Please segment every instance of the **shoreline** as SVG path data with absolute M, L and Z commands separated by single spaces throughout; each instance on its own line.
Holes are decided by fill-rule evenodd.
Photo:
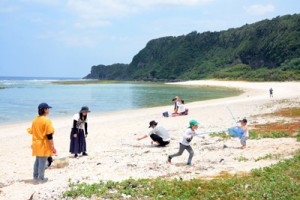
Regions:
M 183 83 L 173 83 L 171 84 L 212 85 L 239 88 L 246 91 L 242 94 L 237 96 L 218 99 L 194 102 L 186 105 L 190 111 L 188 116 L 163 118 L 162 113 L 167 110 L 171 110 L 173 106 L 164 106 L 123 111 L 119 111 L 102 115 L 91 114 L 89 120 L 89 135 L 87 139 L 87 145 L 89 156 L 75 159 L 68 153 L 70 132 L 72 122 L 71 117 L 55 118 L 50 117 L 55 129 L 54 142 L 59 155 L 69 157 L 69 166 L 64 168 L 54 168 L 46 171 L 46 176 L 50 179 L 46 184 L 33 185 L 30 181 L 32 177 L 32 167 L 34 159 L 31 155 L 31 137 L 26 132 L 26 128 L 31 124 L 26 122 L 12 125 L 0 125 L 0 139 L 5 142 L 0 146 L 0 150 L 5 153 L 1 154 L 0 158 L 3 162 L 0 166 L 0 199 L 28 199 L 32 193 L 36 192 L 34 199 L 61 199 L 61 193 L 67 189 L 69 180 L 92 183 L 101 180 L 107 181 L 109 180 L 118 181 L 130 178 L 153 178 L 158 177 L 191 179 L 193 178 L 216 177 L 222 170 L 232 174 L 243 172 L 247 173 L 252 169 L 268 166 L 279 161 L 275 159 L 255 161 L 253 160 L 271 153 L 284 153 L 283 159 L 289 157 L 291 153 L 300 148 L 300 144 L 293 138 L 248 140 L 249 149 L 243 150 L 237 149 L 240 145 L 238 139 L 231 139 L 227 141 L 220 141 L 216 138 L 207 136 L 205 140 L 196 137 L 193 141 L 193 146 L 195 153 L 193 160 L 193 166 L 189 167 L 184 165 L 188 157 L 186 153 L 172 161 L 172 165 L 166 164 L 167 155 L 178 151 L 178 144 L 187 126 L 190 119 L 197 119 L 200 123 L 199 132 L 223 130 L 232 126 L 232 119 L 224 105 L 229 105 L 236 118 L 240 119 L 244 117 L 248 118 L 250 123 L 267 123 L 271 121 L 282 120 L 282 118 L 254 118 L 254 116 L 273 112 L 277 109 L 299 104 L 300 94 L 300 82 L 266 83 L 226 81 L 191 81 Z M 165 148 L 157 148 L 150 145 L 150 138 L 137 142 L 136 138 L 148 132 L 148 122 L 154 119 L 168 130 L 171 136 L 171 144 Z M 268 90 L 272 86 L 274 90 L 274 99 L 269 98 Z M 242 156 L 248 158 L 249 162 L 239 162 L 235 159 Z M 220 158 L 225 158 L 225 163 L 219 164 Z M 223 149 L 225 143 L 229 148 Z
M 211 88 L 222 89 L 236 90 L 235 92 L 238 94 L 230 96 L 224 97 L 219 97 L 206 100 L 198 100 L 196 99 L 187 104 L 202 102 L 214 100 L 223 99 L 240 96 L 241 95 L 246 92 L 244 90 L 231 87 L 215 86 L 211 86 L 207 85 L 207 86 L 190 85 L 178 84 L 178 86 L 183 87 L 190 87 Z M 116 114 L 124 112 L 130 112 L 138 110 L 156 108 L 161 108 L 168 109 L 171 111 L 172 106 L 172 102 L 168 103 L 170 104 L 163 105 L 149 106 L 138 108 L 127 108 L 129 109 L 111 111 L 103 112 L 96 111 L 96 112 L 92 111 L 92 115 L 95 116 L 108 115 L 112 114 Z M 31 123 L 31 122 L 34 118 L 36 116 L 35 114 L 32 118 L 28 119 L 19 119 L 15 121 L 11 121 L 3 122 L 0 123 L 0 127 L 3 126 L 13 126 L 19 124 Z M 58 116 L 54 116 L 54 118 L 52 112 L 50 112 L 49 118 L 52 120 L 56 120 L 56 121 L 69 119 L 76 113 L 69 113 L 68 115 Z M 49 84 L 57 84 L 55 83 L 49 82 Z M 172 85 L 169 83 L 164 83 L 167 85 Z M 90 84 L 98 84 L 96 83 L 87 83 Z M 159 83 L 152 83 L 155 84 L 161 84 Z M 116 84 L 118 83 L 114 83 L 112 84 Z M 58 111 L 53 111 L 56 112 Z

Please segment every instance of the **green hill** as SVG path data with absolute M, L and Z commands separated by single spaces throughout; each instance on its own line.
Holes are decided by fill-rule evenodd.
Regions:
M 202 33 L 192 32 L 186 35 L 175 37 L 165 37 L 152 40 L 147 43 L 146 47 L 135 56 L 130 64 L 117 64 L 106 66 L 103 65 L 93 66 L 90 74 L 84 78 L 119 80 L 149 80 L 153 81 L 160 80 L 178 80 L 201 79 L 213 78 L 222 79 L 267 81 L 268 80 L 278 81 L 285 80 L 300 80 L 300 14 L 296 14 L 273 18 L 272 20 L 265 20 L 249 25 L 247 24 L 241 27 L 218 32 L 206 32 Z

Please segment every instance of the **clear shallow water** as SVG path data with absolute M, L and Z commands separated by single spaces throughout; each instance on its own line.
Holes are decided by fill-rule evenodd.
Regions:
M 0 77 L 0 87 L 8 87 L 4 89 L 0 89 L 0 124 L 3 124 L 22 121 L 31 121 L 37 114 L 37 107 L 39 103 L 46 102 L 53 107 L 50 117 L 71 116 L 80 110 L 81 106 L 85 105 L 89 106 L 92 112 L 97 113 L 101 113 L 133 109 L 166 105 L 170 105 L 170 112 L 172 109 L 172 104 L 171 99 L 178 95 L 188 103 L 194 101 L 198 101 L 237 95 L 239 91 L 230 89 L 188 86 L 177 86 L 161 84 L 143 83 L 129 83 L 107 84 L 93 84 L 71 85 L 64 85 L 52 84 L 51 81 L 56 80 L 75 80 L 77 79 L 35 78 L 10 78 Z

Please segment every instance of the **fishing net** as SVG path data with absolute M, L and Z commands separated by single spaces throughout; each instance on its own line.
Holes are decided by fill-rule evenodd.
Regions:
M 238 138 L 242 137 L 243 133 L 244 133 L 242 129 L 239 127 L 233 127 L 228 129 L 228 134 L 232 137 L 238 137 Z

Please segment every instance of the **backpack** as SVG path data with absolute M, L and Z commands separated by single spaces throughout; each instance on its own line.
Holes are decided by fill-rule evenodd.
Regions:
M 167 111 L 163 113 L 164 118 L 165 117 L 169 117 L 169 113 Z

